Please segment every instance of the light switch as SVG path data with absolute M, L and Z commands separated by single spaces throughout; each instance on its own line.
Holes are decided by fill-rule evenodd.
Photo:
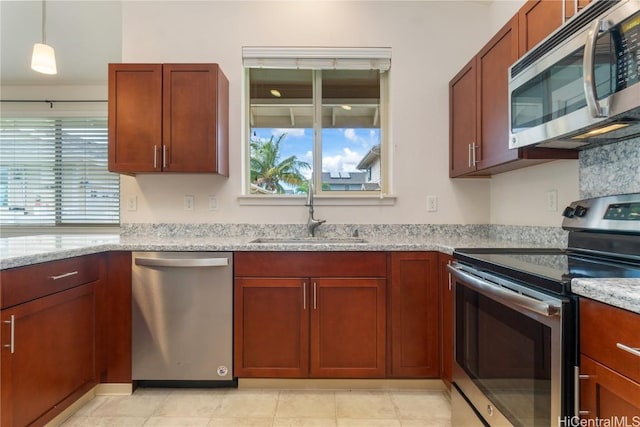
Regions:
M 127 211 L 137 211 L 137 196 L 128 196 L 126 202 L 126 207 Z
M 194 196 L 192 195 L 185 195 L 184 198 L 184 210 L 187 211 L 193 211 L 194 209 Z

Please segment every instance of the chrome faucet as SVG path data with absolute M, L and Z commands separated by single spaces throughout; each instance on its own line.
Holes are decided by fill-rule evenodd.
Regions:
M 314 219 L 314 200 L 313 191 L 314 193 L 313 184 L 309 181 L 307 200 L 305 206 L 309 207 L 309 215 L 307 223 L 307 227 L 310 237 L 315 237 L 315 230 L 322 224 L 326 222 L 326 220 Z

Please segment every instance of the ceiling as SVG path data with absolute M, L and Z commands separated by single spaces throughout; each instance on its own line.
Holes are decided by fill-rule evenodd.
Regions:
M 22 0 L 18 1 L 0 0 L 0 85 L 78 85 L 107 84 L 107 63 L 112 62 L 121 62 L 122 27 L 121 20 L 121 1 L 53 0 L 46 1 L 46 42 L 55 49 L 58 75 L 45 75 L 31 70 L 30 65 L 33 44 L 42 41 L 41 24 L 42 1 Z

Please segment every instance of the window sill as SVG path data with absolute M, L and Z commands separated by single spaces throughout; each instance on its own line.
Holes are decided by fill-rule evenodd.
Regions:
M 314 195 L 314 206 L 393 206 L 396 202 L 396 196 L 385 195 L 383 196 L 338 196 Z M 297 206 L 306 204 L 306 196 L 291 196 L 281 195 L 262 196 L 256 195 L 243 195 L 236 198 L 241 206 Z
M 0 229 L 0 237 L 13 237 L 35 235 L 42 235 L 46 234 L 50 235 L 63 234 L 119 234 L 120 230 L 120 225 L 100 225 L 94 226 L 90 225 L 84 226 L 38 226 L 34 225 L 28 226 L 13 226 L 3 225 Z

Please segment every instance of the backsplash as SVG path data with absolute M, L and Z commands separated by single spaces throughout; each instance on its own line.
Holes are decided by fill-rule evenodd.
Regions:
M 629 140 L 585 150 L 580 152 L 579 167 L 579 181 L 580 199 L 610 195 L 640 192 L 640 137 Z
M 356 231 L 358 237 L 373 238 L 378 241 L 390 240 L 401 241 L 440 239 L 444 238 L 450 241 L 462 242 L 472 239 L 484 239 L 495 242 L 498 246 L 503 241 L 505 245 L 513 243 L 533 246 L 554 247 L 567 247 L 567 232 L 557 227 L 474 224 L 467 225 L 457 224 L 323 224 L 316 236 L 336 238 L 352 237 Z M 244 237 L 248 240 L 259 237 L 292 237 L 299 238 L 307 236 L 306 224 L 201 224 L 167 223 L 152 224 L 144 223 L 121 224 L 121 235 L 125 237 L 150 236 L 157 238 L 169 238 Z

